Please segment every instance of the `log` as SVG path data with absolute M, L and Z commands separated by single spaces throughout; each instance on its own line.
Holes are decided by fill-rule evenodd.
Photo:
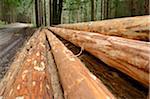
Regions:
M 150 55 L 149 57 L 150 49 L 150 43 L 148 42 L 139 41 L 133 40 L 117 37 L 101 35 L 101 34 L 79 31 L 72 30 L 59 28 L 52 27 L 48 28 L 53 32 L 65 39 L 82 48 L 89 52 L 101 60 L 105 63 L 112 67 L 117 69 L 130 76 L 131 77 L 147 86 L 149 85 L 149 61 Z
M 113 69 L 115 68 L 110 68 L 109 66 L 105 64 L 101 61 L 97 59 L 97 58 L 85 51 L 82 51 L 82 54 L 78 54 L 81 53 L 81 48 L 74 45 L 70 42 L 58 36 L 57 36 L 64 44 L 64 45 L 76 55 L 78 55 L 78 57 L 92 73 L 98 78 L 102 81 L 102 82 L 114 96 L 118 99 L 146 99 L 146 98 L 148 94 L 148 88 L 147 88 L 143 86 L 138 82 L 137 82 L 131 78 L 122 73 L 117 70 Z
M 41 32 L 42 33 L 35 33 L 34 35 L 29 41 L 18 55 L 15 60 L 12 64 L 8 72 L 1 82 L 0 85 L 0 98 L 5 99 L 52 99 L 52 92 L 50 78 L 50 74 L 47 69 L 46 52 L 46 48 L 45 44 L 46 40 L 45 34 Z
M 47 36 L 49 42 L 52 49 L 52 54 L 53 52 L 54 57 L 58 70 L 60 78 L 61 83 L 64 91 L 64 95 L 65 99 L 115 99 L 115 98 L 102 83 L 101 81 L 97 79 L 98 78 L 89 72 L 89 71 L 77 57 L 63 45 L 63 43 L 56 38 L 50 31 L 46 30 L 45 31 L 45 32 Z
M 67 24 L 62 24 L 55 26 L 58 27 L 59 27 L 68 29 L 79 30 L 83 31 L 94 32 L 106 35 L 115 36 L 123 37 L 125 38 L 139 40 L 145 41 L 149 41 L 150 24 L 150 20 L 149 22 L 150 16 L 137 16 L 139 17 L 135 17 L 123 18 L 113 19 L 101 21 L 85 22 L 81 23 Z

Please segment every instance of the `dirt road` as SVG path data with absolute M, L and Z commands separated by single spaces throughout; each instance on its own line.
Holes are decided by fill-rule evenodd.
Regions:
M 2 79 L 2 78 L 5 74 L 9 67 L 9 64 L 12 62 L 13 58 L 19 49 L 24 43 L 29 36 L 31 36 L 34 30 L 35 29 L 31 28 L 31 25 L 19 23 L 13 23 L 15 24 L 11 24 L 7 25 L 0 29 L 0 79 Z

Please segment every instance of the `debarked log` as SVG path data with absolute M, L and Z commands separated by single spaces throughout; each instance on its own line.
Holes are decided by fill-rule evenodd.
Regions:
M 81 23 L 67 24 L 62 24 L 55 26 L 58 27 L 64 28 L 68 29 L 79 30 L 83 31 L 94 32 L 106 35 L 115 36 L 116 36 L 132 39 L 145 41 L 149 41 L 150 24 L 150 16 L 140 16 L 136 17 L 122 18 L 114 19 L 99 21 L 85 22 Z
M 45 45 L 46 39 L 45 34 L 41 32 L 37 31 L 30 39 L 26 44 L 24 48 L 21 51 L 16 57 L 9 70 L 3 79 L 0 84 L 0 98 L 5 99 L 53 99 L 52 92 L 50 77 L 49 73 L 47 69 L 46 50 L 46 43 Z
M 92 54 L 101 60 L 105 63 L 119 70 L 145 85 L 149 86 L 149 63 L 150 55 L 149 57 L 150 49 L 150 43 L 141 41 L 127 39 L 119 37 L 108 36 L 95 33 L 94 33 L 79 31 L 72 30 L 59 28 L 51 27 L 49 29 L 58 35 L 67 40 L 78 46 L 79 46 Z
M 61 83 L 64 91 L 64 95 L 65 99 L 102 99 L 113 99 L 115 98 L 108 90 L 98 78 L 91 73 L 90 72 L 76 56 L 64 46 L 62 42 L 57 39 L 51 32 L 45 29 L 45 32 L 49 41 L 50 45 L 52 49 L 52 54 L 53 52 L 54 57 L 58 70 L 60 78 Z

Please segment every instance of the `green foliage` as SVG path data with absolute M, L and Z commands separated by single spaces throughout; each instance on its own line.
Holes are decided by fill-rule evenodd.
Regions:
M 63 3 L 63 13 L 64 13 L 62 17 L 64 19 L 62 19 L 63 21 L 61 22 L 66 23 L 72 23 L 86 21 L 90 21 L 91 17 L 89 14 L 91 13 L 90 9 L 91 10 L 90 6 L 91 6 L 90 2 L 91 4 L 91 0 L 64 0 Z
M 23 12 L 21 13 L 24 13 L 26 9 L 28 12 L 28 10 L 31 6 L 33 2 L 33 0 L 3 0 L 4 4 L 10 7 L 17 8 L 17 12 L 19 13 Z
M 21 0 L 21 2 L 19 2 L 19 6 L 17 6 L 18 14 L 28 14 L 30 13 L 27 13 L 31 11 L 31 7 L 33 2 L 33 0 Z
M 22 0 L 4 0 L 4 2 L 6 5 L 15 7 L 19 6 Z
M 139 15 L 144 15 L 145 11 L 145 5 L 144 5 L 147 0 L 94 0 L 95 4 L 94 3 L 95 9 L 95 20 L 101 20 L 109 18 L 109 19 L 112 18 L 132 16 Z M 73 23 L 77 22 L 90 21 L 91 19 L 91 0 L 64 0 L 63 6 L 63 10 L 62 21 L 64 23 Z M 108 7 L 108 8 L 105 7 L 109 6 Z M 134 3 L 131 3 L 132 2 Z
M 0 3 L 2 7 L 2 13 L 0 14 L 0 18 L 1 16 L 3 21 L 4 20 L 8 22 L 13 22 L 17 21 L 24 22 L 30 22 L 31 20 L 31 15 L 33 15 L 32 11 L 34 10 L 32 8 L 33 0 L 0 0 Z
M 110 18 L 122 17 L 136 15 L 144 15 L 145 13 L 145 3 L 147 0 L 94 0 L 95 2 L 95 20 L 98 20 Z M 70 23 L 86 21 L 90 21 L 91 19 L 91 12 L 92 14 L 91 7 L 91 0 L 63 0 L 62 22 L 65 23 Z M 4 7 L 4 12 L 0 13 L 0 16 L 13 16 L 13 15 L 17 18 L 15 19 L 24 20 L 30 20 L 31 16 L 33 16 L 33 9 L 32 4 L 33 6 L 33 0 L 0 0 L 1 4 L 3 4 L 8 5 Z M 109 1 L 109 7 L 107 11 L 106 8 L 104 1 L 106 2 Z M 132 5 L 131 1 L 135 1 L 134 2 Z M 106 12 L 106 11 L 108 12 L 108 16 Z M 132 12 L 131 10 L 132 8 Z M 107 15 L 108 17 L 106 17 Z

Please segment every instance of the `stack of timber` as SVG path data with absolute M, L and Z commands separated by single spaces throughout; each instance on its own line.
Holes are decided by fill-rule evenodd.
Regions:
M 79 31 L 64 29 L 60 28 L 50 27 L 49 29 L 58 35 L 65 39 L 82 48 L 89 52 L 101 60 L 105 63 L 123 72 L 140 82 L 147 86 L 149 85 L 149 61 L 150 55 L 149 57 L 150 49 L 149 51 L 150 46 L 149 42 L 145 42 L 127 39 L 118 37 L 114 37 L 102 35 L 101 34 Z
M 83 64 L 77 57 L 73 55 L 73 53 L 66 48 L 61 41 L 58 40 L 52 33 L 47 30 L 45 30 L 46 33 L 52 49 L 53 55 L 54 53 L 54 58 L 56 62 L 57 67 L 60 75 L 60 80 L 62 84 L 62 86 L 64 90 L 64 95 L 65 99 L 115 99 L 115 98 L 102 83 L 97 78 L 97 77 L 90 73 L 88 70 Z
M 74 45 L 68 41 L 58 36 L 57 36 L 65 45 L 68 48 L 76 55 L 78 56 L 78 57 L 93 74 L 102 81 L 102 82 L 112 93 L 117 99 L 146 99 L 146 97 L 148 93 L 148 88 L 142 86 L 142 84 L 141 84 L 135 80 L 121 72 L 113 68 L 112 68 L 103 62 L 86 51 L 82 51 L 82 54 L 79 55 L 80 52 L 81 54 L 81 48 L 78 47 Z
M 77 57 L 73 55 L 73 53 L 66 48 L 51 32 L 47 30 L 43 30 L 41 31 L 39 30 L 33 35 L 29 41 L 18 55 L 17 55 L 15 60 L 11 66 L 9 70 L 3 79 L 0 84 L 0 98 L 9 99 L 54 99 L 64 99 L 62 98 L 69 99 L 79 99 L 77 98 L 86 99 L 115 99 L 115 98 L 111 93 L 99 79 L 91 73 L 89 71 Z M 50 71 L 48 60 L 49 59 L 51 59 L 47 57 L 50 48 L 52 48 L 52 52 L 54 56 L 58 70 L 58 72 L 60 75 L 60 79 L 63 89 L 64 93 L 63 95 L 53 91 L 56 91 L 56 85 L 52 86 L 51 81 L 52 81 L 51 76 L 53 75 Z
M 84 31 L 100 33 L 101 34 L 112 36 L 116 36 L 132 39 L 145 41 L 149 41 L 150 24 L 150 17 L 149 15 L 147 16 L 140 16 L 136 17 L 122 18 L 114 19 L 101 21 L 87 22 L 80 23 L 68 24 L 62 24 L 55 26 L 57 27 L 69 29 Z
M 38 30 L 34 34 L 24 46 L 20 52 L 16 56 L 14 61 L 11 65 L 7 73 L 0 83 L 0 99 L 117 99 L 134 99 L 132 98 L 141 99 L 145 99 L 148 97 L 149 73 L 149 55 L 150 51 L 149 49 L 150 45 L 147 39 L 147 29 L 149 23 L 144 23 L 147 21 L 141 21 L 140 19 L 142 17 L 122 19 L 122 23 L 117 19 L 109 21 L 115 24 L 115 21 L 123 25 L 119 28 L 113 26 L 113 29 L 117 31 L 115 34 L 117 34 L 112 36 L 108 29 L 106 36 L 104 32 L 102 34 L 93 32 L 86 31 L 87 30 L 82 31 L 67 29 L 64 25 L 60 25 L 55 27 L 50 27 Z M 137 22 L 128 24 L 129 19 L 132 20 L 136 19 Z M 124 35 L 116 29 L 124 30 L 126 37 Z M 137 37 L 134 31 L 140 31 Z M 133 32 L 134 36 L 130 37 L 130 32 Z M 133 28 L 127 28 L 130 24 Z M 101 31 L 107 27 L 99 29 Z M 137 24 L 139 26 L 140 23 L 140 27 L 136 28 Z M 146 18 L 149 16 L 142 16 Z M 93 29 L 95 27 L 89 27 Z M 116 36 L 120 36 L 122 37 L 114 37 Z M 145 40 L 143 41 L 137 41 L 139 40 Z M 72 24 L 69 25 L 72 27 Z

